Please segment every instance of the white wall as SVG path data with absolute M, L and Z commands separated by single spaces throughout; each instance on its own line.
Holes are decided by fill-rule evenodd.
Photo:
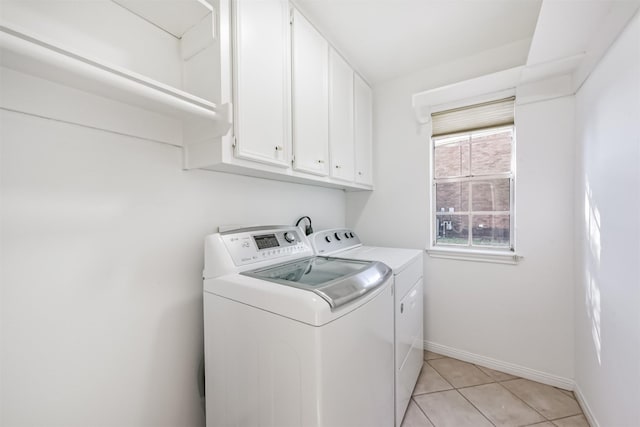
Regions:
M 575 377 L 578 388 L 597 424 L 601 426 L 640 426 L 640 294 L 640 25 L 640 15 L 636 15 L 576 95 L 577 162 L 576 173 L 576 289 L 575 298 L 576 350 Z
M 572 212 L 573 118 L 574 106 L 572 97 L 518 107 L 516 111 L 517 133 L 517 251 L 526 258 L 517 266 L 438 259 L 425 256 L 425 341 L 501 362 L 527 368 L 555 383 L 569 385 L 573 376 L 573 321 Z M 426 249 L 430 223 L 428 209 L 430 190 L 428 183 L 429 147 L 428 135 L 420 135 L 411 105 L 411 94 L 519 65 L 525 60 L 495 51 L 385 83 L 374 88 L 374 119 L 375 191 L 370 194 L 348 194 L 347 199 L 347 224 L 354 227 L 365 242 L 380 245 Z
M 1 425 L 12 426 L 203 426 L 204 420 L 198 388 L 198 371 L 203 351 L 202 300 L 202 238 L 222 224 L 270 224 L 291 223 L 302 215 L 311 215 L 317 229 L 345 225 L 345 197 L 343 191 L 202 171 L 182 171 L 180 148 L 1 110 L 1 234 L 2 252 L 1 293 Z

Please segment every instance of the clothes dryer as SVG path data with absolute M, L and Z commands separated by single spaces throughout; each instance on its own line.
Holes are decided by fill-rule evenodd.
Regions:
M 395 426 L 400 427 L 423 363 L 423 295 L 424 291 L 423 276 L 423 260 L 422 251 L 410 249 L 364 246 L 357 235 L 353 230 L 341 228 L 320 231 L 308 236 L 316 255 L 383 262 L 393 270 L 394 286 L 394 360 L 395 372 L 394 385 L 395 407 Z

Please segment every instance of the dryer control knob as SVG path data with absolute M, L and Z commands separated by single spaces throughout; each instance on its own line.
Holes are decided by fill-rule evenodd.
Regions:
M 338 232 L 334 233 L 335 238 L 339 241 L 340 240 L 341 240 L 340 236 Z
M 325 236 L 325 238 L 326 242 L 330 243 L 331 241 L 331 237 L 329 235 Z
M 284 239 L 289 243 L 291 243 L 295 241 L 296 239 L 295 235 L 293 233 L 287 232 L 284 235 Z

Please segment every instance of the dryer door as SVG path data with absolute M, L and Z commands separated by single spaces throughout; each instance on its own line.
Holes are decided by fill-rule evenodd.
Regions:
M 395 314 L 396 366 L 396 426 L 400 426 L 421 369 L 423 364 L 423 281 L 421 277 L 403 298 L 396 300 Z

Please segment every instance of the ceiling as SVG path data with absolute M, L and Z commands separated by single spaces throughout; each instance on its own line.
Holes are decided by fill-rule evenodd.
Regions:
M 446 63 L 521 40 L 530 40 L 533 35 L 542 0 L 295 0 L 295 4 L 370 83 L 374 84 L 436 65 Z M 529 43 L 521 43 L 521 48 L 528 51 Z M 528 52 L 523 52 L 522 57 L 526 57 Z

